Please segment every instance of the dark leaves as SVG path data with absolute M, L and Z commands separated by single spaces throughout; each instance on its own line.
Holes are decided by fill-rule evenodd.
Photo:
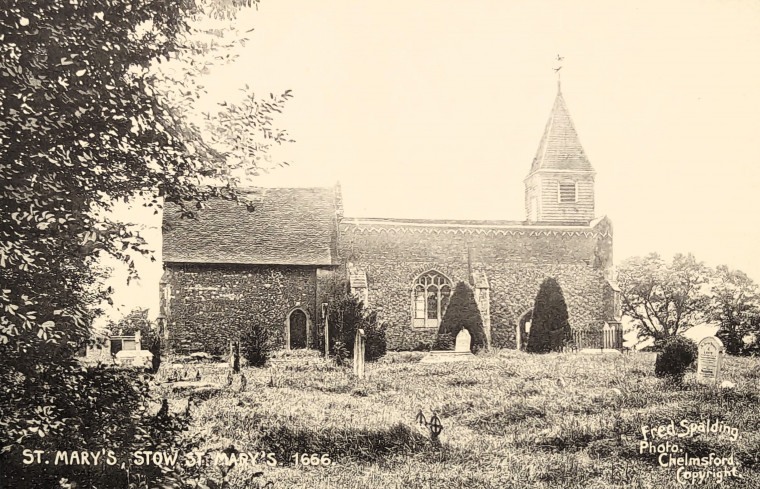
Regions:
M 151 252 L 137 230 L 128 224 L 110 221 L 105 215 L 117 200 L 127 201 L 141 192 L 159 206 L 160 198 L 191 203 L 199 211 L 207 193 L 199 175 L 212 174 L 223 179 L 228 173 L 225 154 L 201 140 L 198 130 L 185 122 L 181 104 L 175 103 L 169 87 L 159 85 L 155 68 L 158 62 L 190 53 L 193 15 L 202 15 L 204 6 L 189 0 L 72 1 L 10 0 L 0 11 L 0 182 L 0 314 L 0 381 L 8 395 L 0 396 L 1 443 L 3 451 L 51 437 L 77 422 L 61 406 L 71 406 L 84 395 L 80 390 L 82 374 L 73 356 L 80 345 L 90 339 L 90 325 L 102 302 L 113 302 L 96 265 L 99 255 L 106 253 L 126 262 L 134 276 L 134 256 Z M 212 0 L 209 8 L 225 16 L 254 1 Z M 193 97 L 198 94 L 192 80 L 187 90 Z M 92 391 L 96 403 L 104 393 Z

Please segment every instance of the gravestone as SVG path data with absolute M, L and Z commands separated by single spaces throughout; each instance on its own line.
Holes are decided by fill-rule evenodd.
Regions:
M 148 368 L 152 366 L 153 354 L 146 350 L 120 350 L 115 356 L 115 360 L 117 365 L 126 366 Z
M 230 366 L 234 374 L 235 373 L 239 373 L 240 369 L 240 341 L 230 341 Z
M 462 329 L 457 335 L 455 341 L 455 352 L 470 352 L 471 344 L 471 335 L 467 329 Z
M 361 380 L 365 375 L 365 355 L 366 337 L 363 329 L 358 329 L 356 334 L 354 348 L 354 360 L 353 364 L 354 374 L 358 376 Z
M 471 335 L 466 329 L 462 329 L 457 335 L 455 339 L 455 344 L 454 351 L 448 350 L 434 350 L 420 360 L 421 363 L 438 363 L 458 361 L 469 361 L 475 358 L 471 351 Z
M 710 336 L 701 340 L 698 345 L 698 353 L 697 376 L 698 381 L 708 384 L 716 384 L 719 382 L 725 350 L 721 340 L 714 336 Z

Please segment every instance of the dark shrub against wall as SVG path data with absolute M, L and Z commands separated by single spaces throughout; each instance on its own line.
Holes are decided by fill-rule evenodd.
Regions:
M 271 341 L 269 329 L 263 325 L 258 323 L 252 323 L 246 327 L 244 333 L 241 337 L 241 347 L 243 354 L 250 366 L 257 367 L 264 367 L 274 346 Z
M 571 329 L 569 324 L 567 307 L 561 287 L 554 278 L 547 278 L 541 285 L 536 298 L 531 320 L 531 326 L 526 351 L 533 353 L 545 353 L 551 351 L 560 351 L 565 344 L 571 337 Z
M 360 297 L 348 292 L 348 287 L 345 281 L 336 277 L 328 286 L 323 300 L 328 303 L 328 320 L 330 339 L 330 353 L 338 357 L 340 362 L 353 356 L 356 333 L 358 329 L 363 329 L 365 334 L 365 361 L 375 361 L 386 353 L 385 326 L 378 321 L 376 312 L 365 307 Z
M 445 314 L 438 331 L 438 336 L 445 335 L 454 339 L 454 347 L 456 337 L 461 330 L 467 329 L 471 336 L 471 351 L 474 353 L 486 347 L 486 338 L 483 328 L 483 323 L 481 317 L 472 289 L 463 282 L 459 281 L 456 286 Z M 442 339 L 435 342 L 440 345 Z

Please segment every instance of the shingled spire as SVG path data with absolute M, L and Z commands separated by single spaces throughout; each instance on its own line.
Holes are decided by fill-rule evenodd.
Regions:
M 559 86 L 552 110 L 530 170 L 530 173 L 543 169 L 556 170 L 594 171 L 582 147 Z
M 558 82 L 558 89 L 554 104 L 528 175 L 525 180 L 526 190 L 526 213 L 528 222 L 560 222 L 568 224 L 586 224 L 594 218 L 594 171 L 581 145 Z

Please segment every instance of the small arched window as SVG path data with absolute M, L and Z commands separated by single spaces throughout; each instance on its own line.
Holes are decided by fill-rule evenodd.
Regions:
M 436 271 L 430 271 L 422 274 L 416 279 L 413 285 L 412 298 L 413 326 L 418 327 L 427 327 L 429 328 L 438 327 L 448 304 L 452 291 L 451 282 L 448 278 Z

